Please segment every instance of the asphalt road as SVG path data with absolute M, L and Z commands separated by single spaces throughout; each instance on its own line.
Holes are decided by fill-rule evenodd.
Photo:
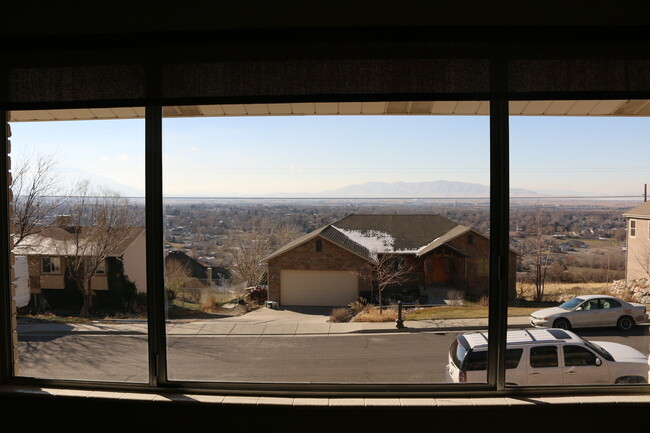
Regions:
M 169 337 L 168 342 L 168 370 L 170 379 L 185 381 L 305 382 L 370 383 L 443 383 L 448 348 L 459 331 L 427 333 L 270 337 L 247 336 L 231 337 Z M 148 379 L 147 336 L 109 334 L 103 335 L 77 335 L 19 336 L 19 376 L 62 379 L 139 382 L 145 383 Z M 589 340 L 613 341 L 626 344 L 648 354 L 650 340 L 647 326 L 640 326 L 626 334 L 614 329 L 577 330 L 577 333 Z

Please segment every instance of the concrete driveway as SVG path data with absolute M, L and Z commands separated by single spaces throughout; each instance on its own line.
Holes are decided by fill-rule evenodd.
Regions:
M 286 324 L 301 323 L 328 323 L 331 311 L 333 307 L 284 307 L 277 309 L 272 309 L 264 307 L 259 308 L 241 316 L 235 316 L 218 320 L 221 322 L 244 324 L 255 324 L 282 323 Z

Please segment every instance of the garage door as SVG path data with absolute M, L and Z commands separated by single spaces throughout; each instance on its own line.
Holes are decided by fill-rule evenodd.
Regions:
M 280 278 L 281 285 L 280 304 L 287 306 L 344 306 L 358 299 L 358 278 L 355 274 L 345 271 L 314 271 L 282 270 Z

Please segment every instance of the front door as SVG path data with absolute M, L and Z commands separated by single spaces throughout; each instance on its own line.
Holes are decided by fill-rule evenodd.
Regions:
M 427 262 L 427 271 L 426 276 L 427 280 L 426 283 L 433 285 L 442 285 L 450 283 L 452 278 L 451 267 L 451 262 L 449 258 L 442 256 L 433 256 Z

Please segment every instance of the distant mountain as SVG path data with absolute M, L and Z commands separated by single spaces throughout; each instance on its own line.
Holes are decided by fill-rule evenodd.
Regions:
M 102 187 L 118 193 L 125 197 L 144 197 L 144 190 L 138 189 L 124 184 L 107 177 L 102 176 L 80 169 L 64 167 L 59 170 L 57 174 L 61 183 L 66 184 L 70 186 L 74 185 L 81 180 L 89 180 L 91 188 L 97 188 Z
M 291 194 L 273 194 L 273 196 L 296 197 L 349 198 L 470 198 L 488 198 L 490 193 L 489 186 L 479 184 L 438 180 L 429 182 L 396 182 L 392 183 L 382 182 L 372 182 L 347 186 L 337 189 L 315 193 Z M 511 188 L 511 196 L 516 197 L 544 196 L 536 192 L 518 188 Z

